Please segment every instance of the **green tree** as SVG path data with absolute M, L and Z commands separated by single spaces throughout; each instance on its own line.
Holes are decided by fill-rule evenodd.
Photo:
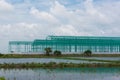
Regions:
M 61 51 L 59 51 L 55 50 L 54 53 L 54 55 L 59 56 L 62 54 Z
M 45 52 L 48 57 L 52 51 L 53 50 L 49 47 L 47 47 L 46 49 L 45 47 Z
M 91 50 L 88 50 L 84 51 L 84 56 L 91 56 L 92 52 Z

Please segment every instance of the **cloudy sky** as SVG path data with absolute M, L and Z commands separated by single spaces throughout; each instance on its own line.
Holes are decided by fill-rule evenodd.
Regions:
M 86 36 L 120 36 L 120 0 L 0 0 L 0 52 L 7 52 L 8 46 L 8 42 L 12 40 L 30 40 L 30 41 L 35 39 L 44 38 L 48 35 L 67 35 Z

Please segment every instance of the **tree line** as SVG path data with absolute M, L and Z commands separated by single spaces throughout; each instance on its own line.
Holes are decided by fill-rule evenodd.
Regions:
M 52 53 L 56 56 L 58 56 L 62 55 L 62 52 L 58 50 L 52 51 L 52 49 L 50 47 L 46 47 L 48 48 L 45 48 L 45 53 L 48 57 L 50 54 L 50 53 L 54 52 Z M 83 55 L 86 56 L 90 57 L 92 55 L 92 51 L 91 50 L 87 50 L 83 52 Z

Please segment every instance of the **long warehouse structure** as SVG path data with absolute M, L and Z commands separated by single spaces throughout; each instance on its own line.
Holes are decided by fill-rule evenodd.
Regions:
M 120 51 L 120 37 L 103 37 L 87 36 L 48 36 L 47 38 L 43 40 L 41 39 L 37 39 L 33 41 L 9 41 L 9 52 L 13 52 L 30 53 L 44 53 L 44 49 L 48 47 L 50 47 L 53 51 L 58 50 L 62 52 L 63 53 L 81 53 L 85 51 L 86 50 L 90 50 L 95 53 L 119 53 Z

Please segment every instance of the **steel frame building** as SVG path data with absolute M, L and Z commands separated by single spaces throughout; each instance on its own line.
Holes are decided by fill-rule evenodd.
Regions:
M 9 52 L 13 51 L 16 52 L 31 53 L 29 52 L 36 53 L 43 53 L 45 48 L 48 47 L 52 48 L 53 52 L 54 50 L 58 50 L 64 53 L 81 53 L 85 51 L 86 50 L 90 50 L 95 53 L 119 53 L 120 51 L 120 37 L 103 37 L 87 36 L 47 36 L 49 37 L 45 37 L 47 38 L 43 40 L 41 39 L 37 39 L 32 42 L 33 41 L 10 41 L 9 44 Z

